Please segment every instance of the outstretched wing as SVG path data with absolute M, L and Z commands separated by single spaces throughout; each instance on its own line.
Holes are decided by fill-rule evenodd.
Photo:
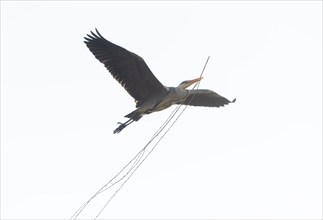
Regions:
M 224 97 L 210 90 L 201 89 L 198 89 L 194 90 L 189 90 L 188 89 L 189 93 L 186 99 L 176 104 L 181 104 L 195 106 L 218 107 L 223 106 L 228 104 L 231 103 L 235 102 L 236 98 L 232 101 L 230 101 Z
M 96 34 L 91 31 L 91 35 L 87 35 L 84 42 L 89 49 L 98 60 L 103 63 L 112 75 L 126 90 L 135 100 L 139 107 L 149 96 L 156 95 L 162 95 L 167 93 L 167 90 L 165 88 L 153 74 L 143 59 L 139 56 L 121 47 L 110 42 L 103 37 L 96 28 Z

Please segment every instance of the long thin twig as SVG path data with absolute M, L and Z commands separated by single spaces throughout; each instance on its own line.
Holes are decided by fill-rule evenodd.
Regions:
M 169 131 L 182 114 L 186 109 L 188 105 L 187 104 L 184 108 L 175 119 L 158 140 L 152 148 L 144 158 L 146 148 L 156 139 L 171 121 L 182 106 L 182 105 L 177 106 L 169 116 L 166 120 L 155 133 L 145 146 L 134 156 L 132 160 L 125 165 L 111 180 L 102 187 L 85 203 L 76 211 L 70 219 L 75 220 L 82 212 L 93 199 L 101 193 L 107 190 L 116 184 L 120 182 L 125 179 L 125 180 L 121 185 L 115 192 L 108 200 L 104 205 L 96 216 L 95 218 L 96 220 L 110 202 L 121 189 L 130 178 L 156 147 Z M 129 170 L 123 175 L 119 179 L 118 177 L 131 163 L 132 165 Z M 203 75 L 205 69 L 209 59 L 209 56 L 205 63 L 202 71 L 200 77 Z M 200 81 L 196 84 L 195 84 L 192 90 L 199 87 Z M 117 180 L 113 182 L 116 178 Z

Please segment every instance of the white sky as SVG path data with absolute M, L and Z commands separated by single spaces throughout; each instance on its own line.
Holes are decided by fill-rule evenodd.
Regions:
M 207 56 L 211 56 L 200 87 L 211 89 L 230 99 L 237 98 L 237 102 L 220 109 L 189 107 L 171 131 L 104 211 L 100 218 L 248 218 L 300 218 L 305 219 L 322 217 L 322 1 L 251 1 L 147 2 L 64 1 L 48 2 L 36 2 L 1 1 L 1 217 L 8 219 L 67 219 L 88 199 L 123 167 L 146 143 L 167 117 L 173 108 L 147 116 L 138 122 L 131 125 L 116 136 L 112 132 L 120 121 L 124 121 L 123 116 L 134 109 L 134 101 L 111 76 L 101 63 L 95 59 L 83 42 L 83 37 L 96 27 L 105 38 L 142 56 L 163 84 L 176 87 L 181 81 L 197 77 L 201 71 Z M 91 208 L 80 217 L 94 218 Z

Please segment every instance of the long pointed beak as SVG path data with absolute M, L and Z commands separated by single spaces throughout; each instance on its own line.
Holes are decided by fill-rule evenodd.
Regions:
M 203 77 L 201 77 L 197 78 L 189 81 L 192 83 L 195 83 L 203 79 Z
M 197 82 L 198 82 L 204 78 L 202 77 L 200 77 L 189 81 L 188 84 L 188 86 L 186 87 L 188 87 L 193 84 Z

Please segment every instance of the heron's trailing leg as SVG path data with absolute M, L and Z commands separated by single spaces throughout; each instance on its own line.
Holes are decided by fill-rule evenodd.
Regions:
M 127 126 L 133 122 L 135 121 L 131 118 L 129 120 L 124 123 L 118 122 L 119 125 L 120 123 L 119 127 L 114 130 L 114 134 L 119 133 Z

